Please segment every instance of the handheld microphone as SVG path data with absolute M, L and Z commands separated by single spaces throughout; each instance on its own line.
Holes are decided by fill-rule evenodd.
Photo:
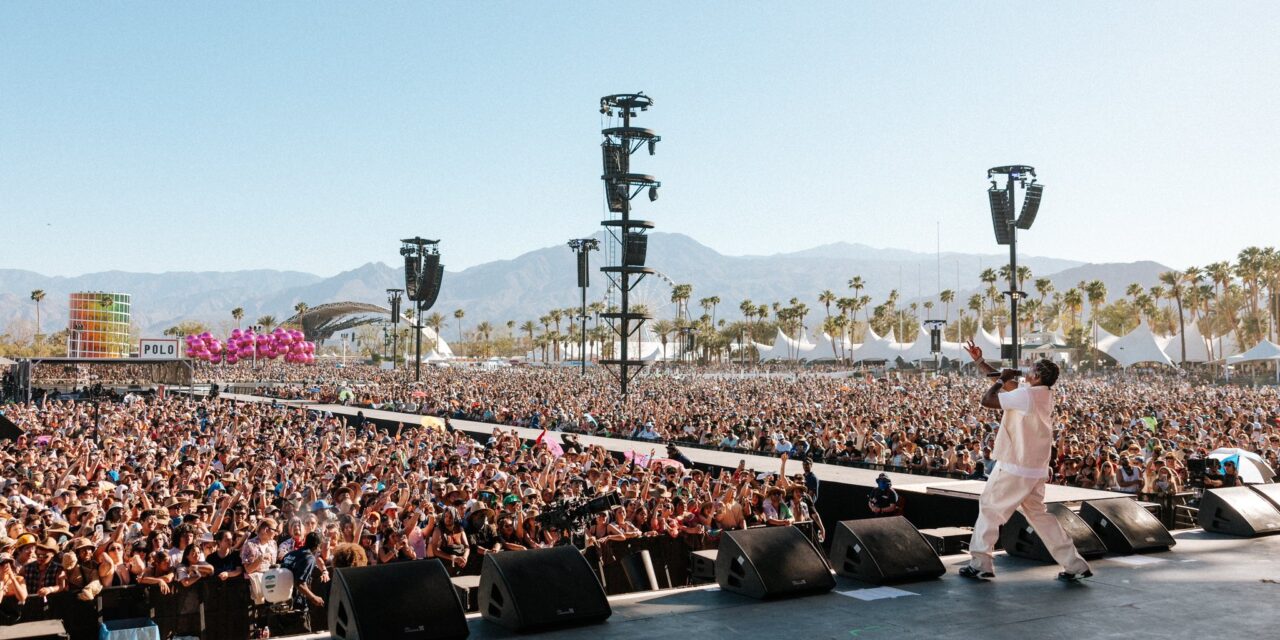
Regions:
M 1006 368 L 999 371 L 993 371 L 986 374 L 987 377 L 992 378 L 1016 379 L 1029 373 L 1029 370 L 1025 368 L 1020 368 L 1014 369 Z

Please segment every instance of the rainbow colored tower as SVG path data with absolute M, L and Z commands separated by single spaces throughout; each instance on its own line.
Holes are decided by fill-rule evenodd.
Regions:
M 125 358 L 130 356 L 132 342 L 130 338 L 131 320 L 131 298 L 129 294 L 94 292 L 70 293 L 68 335 L 68 356 L 79 358 Z

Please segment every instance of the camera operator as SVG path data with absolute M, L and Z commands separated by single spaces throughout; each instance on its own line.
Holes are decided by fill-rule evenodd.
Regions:
M 982 407 L 1003 410 L 1002 424 L 997 432 L 993 456 L 997 463 L 980 498 L 979 513 L 970 545 L 971 562 L 959 572 L 962 577 L 980 579 L 995 577 L 992 554 L 1001 527 L 1019 506 L 1056 561 L 1065 568 L 1057 577 L 1066 582 L 1092 576 L 1091 570 L 1057 520 L 1047 512 L 1043 501 L 1053 443 L 1053 421 L 1054 398 L 1052 388 L 1058 377 L 1058 367 L 1049 360 L 1039 360 L 1026 376 L 1026 385 L 1018 386 L 1016 380 L 1022 373 L 1008 368 L 999 374 L 982 359 L 982 350 L 970 340 L 966 349 L 980 372 L 987 376 L 1000 378 L 984 394 L 981 400 Z

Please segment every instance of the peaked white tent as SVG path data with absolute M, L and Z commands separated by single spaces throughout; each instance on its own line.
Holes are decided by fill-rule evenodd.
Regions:
M 901 345 L 894 340 L 894 333 L 892 329 L 883 337 L 876 335 L 874 331 L 868 328 L 864 341 L 858 348 L 854 350 L 851 357 L 853 362 L 870 361 L 885 361 L 892 362 L 904 352 Z
M 1173 362 L 1163 350 L 1159 341 L 1144 319 L 1136 329 L 1111 343 L 1105 353 L 1117 361 L 1121 367 L 1126 368 L 1139 363 L 1153 362 L 1174 366 Z
M 909 345 L 902 345 L 902 357 L 905 362 L 931 361 L 935 358 L 931 350 L 931 339 L 930 332 L 923 326 L 919 326 L 914 342 Z M 966 355 L 962 346 L 958 343 L 943 341 L 941 345 L 941 356 L 950 359 L 958 359 L 962 356 Z M 997 345 L 994 354 L 998 356 L 999 348 Z M 991 353 L 984 349 L 984 354 Z
M 1227 361 L 1232 364 L 1246 362 L 1269 361 L 1280 361 L 1280 345 L 1264 339 L 1262 342 L 1245 352 L 1228 358 Z
M 807 359 L 811 361 L 833 361 L 843 359 L 850 351 L 852 346 L 846 337 L 837 339 L 822 332 L 815 332 L 812 340 L 815 346 Z
M 818 346 L 809 341 L 807 336 L 803 335 L 800 341 L 790 338 L 779 328 L 776 334 L 774 344 L 761 353 L 761 361 L 788 361 L 807 360 Z
M 1100 326 L 1096 326 L 1096 333 L 1097 341 L 1094 347 L 1104 353 L 1108 353 L 1108 349 L 1120 338 L 1112 334 Z M 1094 330 L 1091 326 L 1090 333 L 1092 334 Z M 1090 338 L 1094 337 L 1090 334 Z
M 1208 343 L 1200 331 L 1197 323 L 1193 322 L 1186 327 L 1185 335 L 1186 349 L 1186 362 L 1197 363 L 1205 363 L 1211 360 Z M 1171 360 L 1176 363 L 1182 362 L 1182 349 L 1183 335 L 1174 335 L 1164 350 Z

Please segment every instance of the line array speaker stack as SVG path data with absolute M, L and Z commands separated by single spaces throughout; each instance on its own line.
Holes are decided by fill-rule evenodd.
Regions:
M 1021 511 L 1016 511 L 1000 530 L 1000 545 L 1009 555 L 1049 563 L 1056 562 L 1039 536 Z M 1106 553 L 1107 547 L 1089 525 L 1078 515 L 1062 503 L 1046 504 L 1047 513 L 1055 517 L 1064 530 L 1073 541 L 1078 552 L 1085 558 L 1093 558 L 1100 557 Z
M 1206 489 L 1201 497 L 1198 515 L 1199 524 L 1206 531 L 1246 537 L 1254 537 L 1280 533 L 1280 514 L 1275 505 L 1261 494 L 1246 486 Z
M 1175 540 L 1159 520 L 1130 497 L 1085 501 L 1080 508 L 1080 515 L 1099 536 L 1110 552 L 1120 554 L 1131 554 L 1166 550 L 1175 545 Z
M 874 584 L 899 583 L 935 579 L 944 574 L 946 570 L 934 548 L 904 516 L 840 521 L 836 528 L 829 559 L 838 574 Z
M 479 589 L 479 609 L 484 619 L 516 632 L 599 623 L 609 618 L 612 612 L 603 588 L 588 562 L 577 549 L 570 545 L 551 548 L 504 552 L 484 556 Z
M 461 639 L 470 635 L 462 605 L 443 563 L 437 559 L 419 561 L 337 569 L 334 576 L 328 609 L 328 627 L 333 640 L 390 640 L 403 639 L 426 640 Z
M 809 539 L 797 527 L 783 526 L 730 531 L 722 535 L 716 559 L 716 580 L 722 589 L 758 599 L 778 598 L 825 592 L 835 588 L 835 580 L 821 554 Z

